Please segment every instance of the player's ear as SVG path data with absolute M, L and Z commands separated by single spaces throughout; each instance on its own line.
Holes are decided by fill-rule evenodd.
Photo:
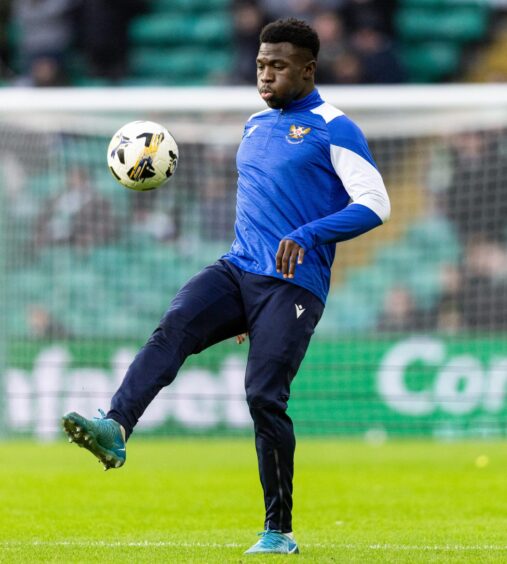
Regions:
M 308 62 L 304 65 L 303 72 L 303 77 L 306 81 L 307 80 L 314 78 L 315 74 L 316 66 L 316 60 L 312 60 Z

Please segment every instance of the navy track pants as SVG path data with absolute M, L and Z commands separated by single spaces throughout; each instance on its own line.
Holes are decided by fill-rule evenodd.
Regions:
M 132 362 L 120 387 L 113 397 L 108 416 L 122 424 L 128 437 L 145 410 L 161 389 L 173 381 L 187 356 L 197 353 L 216 343 L 248 331 L 250 344 L 245 380 L 246 398 L 254 424 L 256 449 L 266 508 L 265 528 L 287 532 L 292 531 L 292 489 L 294 466 L 295 439 L 292 422 L 286 412 L 291 383 L 303 359 L 311 337 L 323 311 L 324 305 L 313 293 L 297 285 L 271 277 L 252 274 L 238 268 L 229 261 L 219 260 L 193 277 L 181 288 L 154 332 Z

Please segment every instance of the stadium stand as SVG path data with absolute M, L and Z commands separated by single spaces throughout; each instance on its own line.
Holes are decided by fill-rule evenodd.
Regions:
M 428 315 L 438 302 L 442 289 L 442 269 L 448 265 L 456 265 L 460 259 L 461 246 L 449 221 L 442 217 L 422 218 L 410 227 L 401 238 L 380 248 L 369 264 L 349 269 L 344 283 L 335 288 L 330 295 L 326 314 L 321 323 L 324 329 L 336 331 L 345 334 L 350 331 L 373 331 L 377 329 L 383 313 L 383 305 L 387 294 L 395 288 L 404 287 L 410 294 L 421 317 Z M 419 319 L 420 327 L 415 326 L 412 318 L 411 329 L 426 328 L 424 320 Z M 427 253 L 430 248 L 436 252 Z
M 132 81 L 151 84 L 156 83 L 185 85 L 189 84 L 196 85 L 219 81 L 231 60 L 231 51 L 230 47 L 232 27 L 229 0 L 211 0 L 207 3 L 200 0 L 180 0 L 173 2 L 158 0 L 152 4 L 150 12 L 135 19 L 130 27 Z
M 66 240 L 44 240 L 37 227 L 42 222 L 39 211 L 61 191 L 68 190 L 64 174 L 31 163 L 25 168 L 31 171 L 22 205 L 12 201 L 10 231 L 13 243 L 9 253 L 11 292 L 18 297 L 9 303 L 25 304 L 25 310 L 13 306 L 9 316 L 12 333 L 21 336 L 31 333 L 29 309 L 43 302 L 56 322 L 49 330 L 85 337 L 97 331 L 105 336 L 136 337 L 150 330 L 153 320 L 166 306 L 167 296 L 173 293 L 201 266 L 207 263 L 227 248 L 233 211 L 224 204 L 233 200 L 220 186 L 203 186 L 183 164 L 174 182 L 174 191 L 154 195 L 147 206 L 116 190 L 103 164 L 105 138 L 74 136 L 70 142 L 60 141 L 61 170 L 83 167 L 92 172 L 93 183 L 104 199 L 100 207 L 107 210 L 108 199 L 114 196 L 114 217 L 120 227 L 113 240 L 90 239 L 86 233 L 76 240 L 75 233 Z M 418 311 L 430 312 L 438 303 L 442 293 L 442 270 L 457 264 L 464 252 L 464 244 L 450 219 L 444 215 L 426 217 L 419 215 L 396 239 L 380 245 L 365 264 L 352 265 L 331 293 L 326 316 L 322 323 L 339 332 L 376 329 L 382 316 L 386 296 L 400 285 L 408 291 Z M 149 11 L 136 17 L 130 25 L 131 53 L 131 75 L 125 81 L 129 84 L 203 84 L 226 79 L 221 73 L 231 59 L 232 16 L 230 0 L 153 0 Z M 487 37 L 491 7 L 472 0 L 401 0 L 395 14 L 394 25 L 411 81 L 433 81 L 453 76 L 468 45 L 482 41 Z M 232 159 L 213 175 L 224 179 L 224 185 L 234 186 Z M 217 156 L 201 154 L 203 146 L 181 147 L 214 167 Z M 81 311 L 68 307 L 84 279 L 89 296 L 79 300 Z M 77 219 L 75 214 L 45 219 L 59 226 Z M 206 217 L 220 218 L 221 232 L 206 224 Z M 192 240 L 200 245 L 199 259 L 192 259 Z M 56 273 L 65 273 L 60 279 L 62 286 L 51 285 Z M 134 266 L 128 261 L 133 252 L 139 259 Z M 181 240 L 190 241 L 190 250 L 183 250 Z M 137 316 L 128 315 L 130 305 Z M 106 309 L 111 315 L 98 315 Z
M 483 42 L 487 39 L 489 30 L 489 20 L 491 9 L 486 3 L 473 0 L 402 0 L 395 16 L 395 25 L 400 43 L 400 51 L 409 75 L 410 82 L 436 82 L 456 77 L 462 71 L 461 64 L 466 47 Z
M 374 0 L 329 2 L 321 3 L 304 3 L 306 16 L 325 33 L 332 13 L 337 18 L 336 29 L 339 35 L 334 43 L 334 51 L 326 53 L 328 38 L 324 41 L 322 59 L 330 68 L 322 69 L 322 76 L 328 82 L 396 82 L 427 83 L 454 80 L 463 75 L 468 61 L 487 47 L 501 10 L 491 3 L 480 0 L 401 0 L 384 3 Z M 228 0 L 152 0 L 138 3 L 141 8 L 126 22 L 128 49 L 124 48 L 127 64 L 125 76 L 122 69 L 111 70 L 111 76 L 103 76 L 90 64 L 86 46 L 90 41 L 91 34 L 77 25 L 74 47 L 67 55 L 68 80 L 75 85 L 100 85 L 109 83 L 131 85 L 194 85 L 235 83 L 239 81 L 233 72 L 239 67 L 234 55 L 240 51 L 236 41 L 245 36 L 245 25 L 253 38 L 256 34 L 251 25 L 260 27 L 274 14 L 279 14 L 283 6 L 266 1 Z M 6 31 L 0 38 L 0 80 L 12 82 L 14 76 L 22 76 L 24 71 L 19 50 L 23 42 L 19 23 L 14 17 L 16 2 L 3 2 L 0 11 L 0 26 Z M 358 32 L 366 27 L 381 34 L 368 49 L 373 49 L 375 66 L 388 64 L 381 74 L 356 72 L 343 78 L 340 72 L 332 72 L 332 59 L 339 67 L 357 56 L 367 66 L 372 60 L 372 52 L 365 54 L 357 44 Z M 299 15 L 298 2 L 293 2 L 294 10 L 289 15 Z M 253 21 L 249 7 L 253 6 L 258 14 Z M 399 61 L 406 72 L 396 69 Z M 395 69 L 386 80 L 388 68 Z M 79 7 L 79 0 L 70 3 Z M 13 6 L 9 17 L 9 3 Z

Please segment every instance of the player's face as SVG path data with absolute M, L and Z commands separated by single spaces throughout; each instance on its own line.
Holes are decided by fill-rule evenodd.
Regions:
M 315 62 L 310 51 L 286 42 L 280 43 L 261 43 L 256 61 L 257 65 L 257 85 L 259 93 L 268 106 L 275 109 L 283 108 L 291 102 L 302 98 L 309 94 L 314 88 L 314 82 Z

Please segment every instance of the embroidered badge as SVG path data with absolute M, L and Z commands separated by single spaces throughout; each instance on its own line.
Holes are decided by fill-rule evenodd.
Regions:
M 306 128 L 302 126 L 298 126 L 293 124 L 290 127 L 288 135 L 286 135 L 286 140 L 291 144 L 299 144 L 304 141 L 305 137 L 311 130 L 311 128 Z

